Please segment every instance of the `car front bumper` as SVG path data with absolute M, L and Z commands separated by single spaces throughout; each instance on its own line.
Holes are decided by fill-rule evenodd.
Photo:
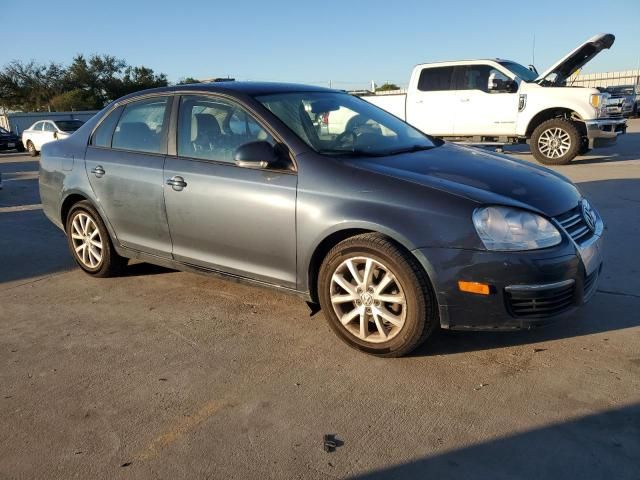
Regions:
M 619 135 L 626 133 L 627 123 L 624 118 L 607 118 L 605 119 L 591 120 L 585 121 L 587 136 L 589 143 L 589 148 L 595 148 L 608 146 L 615 143 Z
M 426 248 L 413 251 L 429 273 L 438 299 L 441 327 L 450 329 L 501 330 L 528 329 L 549 323 L 573 312 L 588 301 L 596 291 L 603 264 L 603 249 L 602 226 L 598 233 L 579 246 L 566 237 L 560 245 L 545 250 L 522 252 L 499 252 L 438 248 Z M 486 283 L 492 287 L 489 296 L 460 291 L 457 284 L 459 280 Z

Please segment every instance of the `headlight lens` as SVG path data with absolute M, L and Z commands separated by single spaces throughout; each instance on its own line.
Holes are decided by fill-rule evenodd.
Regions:
M 595 108 L 597 117 L 602 117 L 607 116 L 607 103 L 609 96 L 608 94 L 604 94 L 592 94 L 590 97 L 590 104 Z
M 496 250 L 511 251 L 540 249 L 556 245 L 561 242 L 560 232 L 546 219 L 536 214 L 523 210 L 508 207 L 493 206 L 476 209 L 473 214 L 473 222 L 477 232 L 483 243 L 488 250 Z

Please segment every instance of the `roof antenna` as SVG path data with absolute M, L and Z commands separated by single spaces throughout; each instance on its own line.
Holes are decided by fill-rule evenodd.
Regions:
M 536 66 L 535 65 L 535 42 L 536 38 L 535 36 L 535 32 L 533 33 L 532 50 L 532 65 Z

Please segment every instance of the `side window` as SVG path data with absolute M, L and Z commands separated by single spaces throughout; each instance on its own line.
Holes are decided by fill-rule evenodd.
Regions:
M 443 91 L 451 89 L 451 82 L 453 75 L 454 67 L 437 67 L 433 68 L 427 68 L 423 69 L 420 75 L 418 83 L 418 90 L 423 91 Z
M 43 123 L 45 122 L 37 122 L 32 128 L 32 130 L 37 131 L 42 131 Z
M 126 105 L 113 134 L 112 147 L 116 148 L 149 153 L 162 153 L 165 149 L 163 143 L 163 135 L 168 99 L 164 97 L 134 102 Z
M 94 133 L 91 142 L 92 145 L 103 147 L 111 147 L 111 143 L 114 129 L 124 108 L 123 106 L 119 106 L 109 114 L 107 118 L 102 121 Z
M 53 124 L 50 122 L 44 122 L 44 131 L 51 132 L 55 132 L 57 131 Z
M 508 77 L 498 70 L 488 65 L 470 65 L 458 68 L 456 72 L 456 90 L 480 90 L 488 93 L 493 82 L 498 83 L 502 83 L 508 80 Z
M 224 162 L 233 163 L 233 156 L 236 149 L 243 144 L 256 141 L 267 141 L 275 146 L 275 141 L 246 110 L 239 106 L 226 100 L 202 96 L 182 96 L 178 118 L 177 145 L 177 154 L 180 156 Z

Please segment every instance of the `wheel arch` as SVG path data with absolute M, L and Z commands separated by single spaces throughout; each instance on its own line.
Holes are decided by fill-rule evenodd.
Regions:
M 530 139 L 534 131 L 539 125 L 548 120 L 556 118 L 562 118 L 572 120 L 576 123 L 581 134 L 586 135 L 586 127 L 582 118 L 576 111 L 569 108 L 561 107 L 556 107 L 543 110 L 539 112 L 530 120 L 526 130 L 526 137 Z
M 395 243 L 408 254 L 414 256 L 430 282 L 432 282 L 430 272 L 425 267 L 421 259 L 417 258 L 414 252 L 414 246 L 407 243 L 406 239 L 402 239 L 392 233 L 379 228 L 367 226 L 361 226 L 340 229 L 327 234 L 316 246 L 309 260 L 306 272 L 310 299 L 314 303 L 318 303 L 318 277 L 321 266 L 329 251 L 339 243 L 349 238 L 366 233 L 377 233 L 386 237 Z
M 66 233 L 66 223 L 67 217 L 73 205 L 81 201 L 87 201 L 96 211 L 106 228 L 112 244 L 119 254 L 119 244 L 117 241 L 117 237 L 110 223 L 97 204 L 89 196 L 82 192 L 76 191 L 67 193 L 60 205 L 60 221 Z

